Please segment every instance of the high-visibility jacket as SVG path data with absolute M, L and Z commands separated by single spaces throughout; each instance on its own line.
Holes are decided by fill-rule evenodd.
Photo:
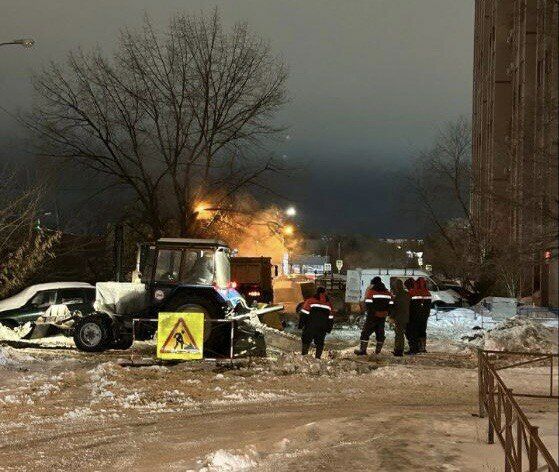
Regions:
M 410 301 L 410 317 L 417 316 L 429 316 L 432 302 L 432 296 L 427 288 L 426 281 L 420 278 L 421 279 L 416 280 L 415 286 L 409 291 Z
M 386 290 L 376 290 L 371 285 L 366 291 L 364 300 L 366 309 L 368 314 L 374 315 L 378 317 L 386 317 L 388 314 L 389 308 L 392 303 L 392 295 L 390 291 Z
M 300 326 L 304 329 L 321 330 L 328 332 L 330 332 L 333 326 L 333 311 L 331 303 L 327 296 L 321 294 L 319 298 L 313 297 L 306 299 L 301 310 Z

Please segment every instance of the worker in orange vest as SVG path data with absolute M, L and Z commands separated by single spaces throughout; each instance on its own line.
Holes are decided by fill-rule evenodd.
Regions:
M 375 332 L 376 344 L 375 353 L 380 354 L 385 338 L 385 324 L 392 298 L 392 294 L 385 286 L 380 277 L 376 276 L 371 280 L 371 284 L 366 291 L 364 301 L 366 312 L 366 320 L 363 327 L 360 338 L 360 347 L 354 351 L 356 355 L 366 355 L 369 339 L 372 333 Z
M 408 293 L 410 297 L 410 318 L 408 326 L 408 341 L 410 348 L 408 354 L 425 353 L 426 349 L 427 326 L 432 302 L 432 298 L 427 286 L 426 278 L 419 277 L 413 284 Z
M 315 350 L 315 357 L 320 359 L 324 348 L 325 337 L 327 333 L 331 332 L 333 325 L 333 309 L 330 300 L 324 287 L 318 287 L 315 294 L 304 302 L 303 306 L 300 311 L 299 328 L 302 328 L 302 355 L 307 355 L 311 344 L 314 340 Z

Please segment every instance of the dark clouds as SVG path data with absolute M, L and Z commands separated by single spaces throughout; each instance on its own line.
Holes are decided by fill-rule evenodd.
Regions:
M 206 0 L 1 0 L 1 41 L 29 35 L 37 40 L 36 48 L 29 50 L 13 47 L 0 47 L 0 104 L 12 111 L 31 103 L 30 73 L 46 61 L 62 59 L 67 50 L 75 47 L 112 49 L 119 27 L 139 25 L 146 10 L 157 24 L 164 25 L 171 13 L 180 10 L 195 12 L 218 5 L 225 22 L 247 21 L 257 33 L 270 39 L 273 49 L 283 56 L 290 67 L 289 90 L 292 100 L 280 116 L 281 121 L 290 126 L 290 138 L 277 145 L 277 152 L 296 164 L 304 162 L 309 169 L 305 184 L 284 185 L 302 207 L 307 222 L 315 229 L 332 231 L 331 222 L 336 222 L 340 230 L 369 232 L 381 235 L 413 232 L 420 227 L 401 218 L 391 179 L 406 163 L 413 151 L 428 144 L 440 123 L 470 112 L 473 27 L 473 0 L 230 0 L 217 2 Z M 12 135 L 14 124 L 0 111 L 0 129 L 3 136 Z M 325 216 L 324 205 L 336 218 Z M 369 199 L 376 203 L 372 208 Z

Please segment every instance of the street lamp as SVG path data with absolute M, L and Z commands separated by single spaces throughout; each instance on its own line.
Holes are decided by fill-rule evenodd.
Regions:
M 292 217 L 296 216 L 297 212 L 296 208 L 292 206 L 290 206 L 285 210 L 285 214 L 290 217 Z
M 29 38 L 19 38 L 21 39 L 16 39 L 12 41 L 0 43 L 0 46 L 11 45 L 20 45 L 26 48 L 32 48 L 35 42 L 33 39 Z
M 286 236 L 291 236 L 294 234 L 295 230 L 293 226 L 292 225 L 288 225 L 284 227 L 283 228 L 283 234 Z

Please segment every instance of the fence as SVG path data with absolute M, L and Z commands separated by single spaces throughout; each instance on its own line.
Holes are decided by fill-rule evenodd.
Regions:
M 315 278 L 315 285 L 324 287 L 329 291 L 345 291 L 346 286 L 346 282 L 345 275 L 340 275 L 331 273 L 333 274 L 320 276 Z
M 505 458 L 505 472 L 538 472 L 543 471 L 558 472 L 558 465 L 539 436 L 537 427 L 532 425 L 518 404 L 514 397 L 519 396 L 538 398 L 559 398 L 554 392 L 553 385 L 553 361 L 559 354 L 543 353 L 500 351 L 492 351 L 478 349 L 479 413 L 480 417 L 488 416 L 488 443 L 493 445 L 496 434 L 504 450 Z M 549 394 L 539 394 L 517 393 L 507 387 L 498 372 L 500 370 L 541 362 L 549 362 L 550 368 Z M 498 367 L 491 361 L 490 356 L 497 358 L 501 356 L 519 356 L 525 358 L 520 361 Z M 528 465 L 526 469 L 522 468 L 524 464 Z

